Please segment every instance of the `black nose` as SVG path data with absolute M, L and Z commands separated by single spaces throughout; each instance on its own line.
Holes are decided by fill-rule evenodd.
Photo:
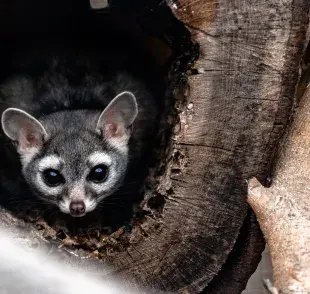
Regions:
M 83 201 L 72 201 L 70 204 L 70 213 L 74 216 L 80 216 L 84 214 L 85 212 L 85 205 Z

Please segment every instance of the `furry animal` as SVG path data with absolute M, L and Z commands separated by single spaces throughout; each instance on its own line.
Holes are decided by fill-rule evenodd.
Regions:
M 0 165 L 0 177 L 3 190 L 16 198 L 21 196 L 29 188 L 34 195 L 47 202 L 55 205 L 64 213 L 76 217 L 81 217 L 95 209 L 101 201 L 116 192 L 126 181 L 126 177 L 139 167 L 148 144 L 154 135 L 158 113 L 158 108 L 155 98 L 141 81 L 135 76 L 112 65 L 97 54 L 70 50 L 66 52 L 60 50 L 56 51 L 43 50 L 39 53 L 30 51 L 16 56 L 10 68 L 10 74 L 0 84 L 0 96 L 2 117 L 1 121 L 3 133 L 1 134 L 3 161 Z

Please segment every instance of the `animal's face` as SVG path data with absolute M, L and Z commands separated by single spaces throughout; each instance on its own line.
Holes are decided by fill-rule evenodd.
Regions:
M 74 216 L 82 216 L 86 213 L 94 210 L 99 202 L 104 198 L 112 194 L 122 183 L 126 173 L 127 163 L 127 153 L 123 152 L 113 147 L 94 134 L 92 134 L 87 130 L 79 130 L 79 133 L 75 133 L 69 134 L 65 132 L 51 139 L 23 169 L 23 173 L 26 180 L 36 195 L 48 201 L 57 205 L 62 212 L 69 213 Z
M 93 129 L 79 125 L 78 129 L 70 128 L 52 132 L 52 129 L 37 120 L 25 112 L 17 109 L 7 109 L 2 116 L 2 126 L 6 135 L 17 143 L 17 150 L 21 156 L 22 170 L 25 179 L 36 195 L 45 200 L 58 206 L 61 211 L 76 217 L 80 217 L 95 209 L 100 201 L 114 192 L 122 183 L 126 172 L 128 161 L 128 141 L 130 137 L 130 128 L 138 112 L 135 98 L 131 93 L 125 92 L 115 97 L 102 113 Z

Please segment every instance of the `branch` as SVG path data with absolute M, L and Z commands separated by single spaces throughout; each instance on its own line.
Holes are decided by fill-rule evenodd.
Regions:
M 263 188 L 256 179 L 252 179 L 249 183 L 249 192 L 248 201 L 255 212 L 270 249 L 272 261 L 275 286 L 281 293 L 310 293 L 310 182 L 310 87 L 309 87 L 298 109 L 293 123 L 283 141 L 286 145 L 282 145 L 279 152 L 276 172 L 273 185 L 269 188 Z

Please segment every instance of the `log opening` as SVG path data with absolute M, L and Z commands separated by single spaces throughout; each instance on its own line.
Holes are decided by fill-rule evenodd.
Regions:
M 81 230 L 82 236 L 76 235 L 85 224 L 85 220 L 72 222 L 70 218 L 53 214 L 53 220 L 49 214 L 44 214 L 35 206 L 30 206 L 27 197 L 24 203 L 21 199 L 19 204 L 6 202 L 5 196 L 1 198 L 1 203 L 8 211 L 4 210 L 2 214 L 2 225 L 9 227 L 17 223 L 26 231 L 22 232 L 16 231 L 26 239 L 27 233 L 36 231 L 52 244 L 57 244 L 63 247 L 69 247 L 73 254 L 83 251 L 90 252 L 89 256 L 102 259 L 106 262 L 116 263 L 119 267 L 123 265 L 120 258 L 115 257 L 115 252 L 121 251 L 127 255 L 127 248 L 131 242 L 135 243 L 135 239 L 141 239 L 149 236 L 149 230 L 160 231 L 162 214 L 169 189 L 170 182 L 168 178 L 167 165 L 173 160 L 175 166 L 181 165 L 182 155 L 173 150 L 171 138 L 178 128 L 178 111 L 174 106 L 177 101 L 178 108 L 184 107 L 184 94 L 187 82 L 186 74 L 197 54 L 197 47 L 191 41 L 189 32 L 173 15 L 166 5 L 163 10 L 160 3 L 155 3 L 160 9 L 154 13 L 147 7 L 143 7 L 143 12 L 139 11 L 139 5 L 133 9 L 124 9 L 124 5 L 114 2 L 110 3 L 110 9 L 91 10 L 88 3 L 84 1 L 76 1 L 65 4 L 56 1 L 46 1 L 43 6 L 41 1 L 34 1 L 28 4 L 21 1 L 15 1 L 2 5 L 1 26 L 0 36 L 5 44 L 2 48 L 2 63 L 1 80 L 5 79 L 10 69 L 12 52 L 25 49 L 38 50 L 41 42 L 47 46 L 62 42 L 72 42 L 72 46 L 80 46 L 79 40 L 104 42 L 108 43 L 107 54 L 111 54 L 113 49 L 117 50 L 123 45 L 123 53 L 127 55 L 131 54 L 139 69 L 133 66 L 130 68 L 140 72 L 144 69 L 145 81 L 157 95 L 165 97 L 162 108 L 158 134 L 153 134 L 157 137 L 149 162 L 149 175 L 145 181 L 143 189 L 145 198 L 137 209 L 136 205 L 142 198 L 136 199 L 130 203 L 134 208 L 135 214 L 122 219 L 111 225 L 103 227 L 96 223 Z M 102 242 L 96 238 L 98 225 L 104 232 L 104 236 L 110 235 Z M 171 29 L 171 36 L 175 35 L 175 44 L 163 37 L 167 28 Z M 45 245 L 35 237 L 35 233 L 29 235 L 29 243 Z M 151 223 L 143 230 L 143 224 L 147 218 L 152 219 Z M 172 169 L 175 173 L 182 172 L 182 168 L 176 167 Z M 150 25 L 149 15 L 158 26 Z M 123 217 L 123 212 L 119 212 L 120 217 Z M 154 32 L 153 27 L 160 30 Z M 4 190 L 1 195 L 6 195 Z M 116 239 L 116 245 L 112 244 Z
M 163 170 L 165 165 L 161 160 L 165 155 L 176 114 L 170 111 L 173 101 L 171 93 L 165 93 L 168 72 L 170 71 L 171 61 L 175 57 L 175 52 L 157 36 L 153 36 L 145 32 L 137 22 L 134 10 L 125 10 L 115 7 L 111 9 L 91 9 L 90 3 L 86 1 L 76 1 L 63 5 L 59 2 L 47 1 L 43 5 L 39 0 L 27 5 L 21 1 L 15 1 L 9 4 L 3 5 L 1 23 L 2 30 L 0 32 L 4 44 L 1 49 L 2 57 L 1 62 L 2 66 L 1 79 L 5 80 L 12 70 L 14 57 L 24 50 L 34 51 L 34 55 L 48 47 L 55 48 L 61 50 L 71 47 L 77 50 L 92 49 L 96 46 L 103 48 L 102 54 L 114 59 L 114 67 L 128 70 L 140 78 L 146 84 L 161 106 L 161 119 L 158 134 L 154 134 L 154 153 L 151 149 L 145 160 L 149 161 L 150 176 L 146 181 L 146 190 L 154 189 L 154 181 Z M 132 207 L 137 205 L 144 197 L 138 189 L 132 198 L 126 202 L 128 209 L 119 212 L 119 217 L 103 225 L 113 231 L 122 225 L 130 223 L 133 217 Z M 74 233 L 88 221 L 84 219 L 74 222 L 65 216 L 57 215 L 51 219 L 47 213 L 43 217 L 47 218 L 50 225 L 60 227 L 64 226 Z M 42 216 L 41 211 L 32 211 L 37 208 L 30 206 L 25 211 L 26 204 L 21 201 L 20 205 L 11 205 L 2 197 L 2 205 L 12 210 L 20 216 L 30 215 L 32 220 Z M 162 210 L 163 198 L 157 197 L 145 204 L 155 211 Z M 141 168 L 141 172 L 133 179 L 138 182 L 145 180 L 147 172 Z M 65 236 L 64 232 L 58 232 L 57 236 Z M 58 225 L 55 221 L 58 217 L 61 221 Z M 53 109 L 46 109 L 48 114 Z M 134 209 L 137 215 L 139 209 Z M 1 170 L 6 170 L 4 165 Z M 99 225 L 95 222 L 92 226 Z

